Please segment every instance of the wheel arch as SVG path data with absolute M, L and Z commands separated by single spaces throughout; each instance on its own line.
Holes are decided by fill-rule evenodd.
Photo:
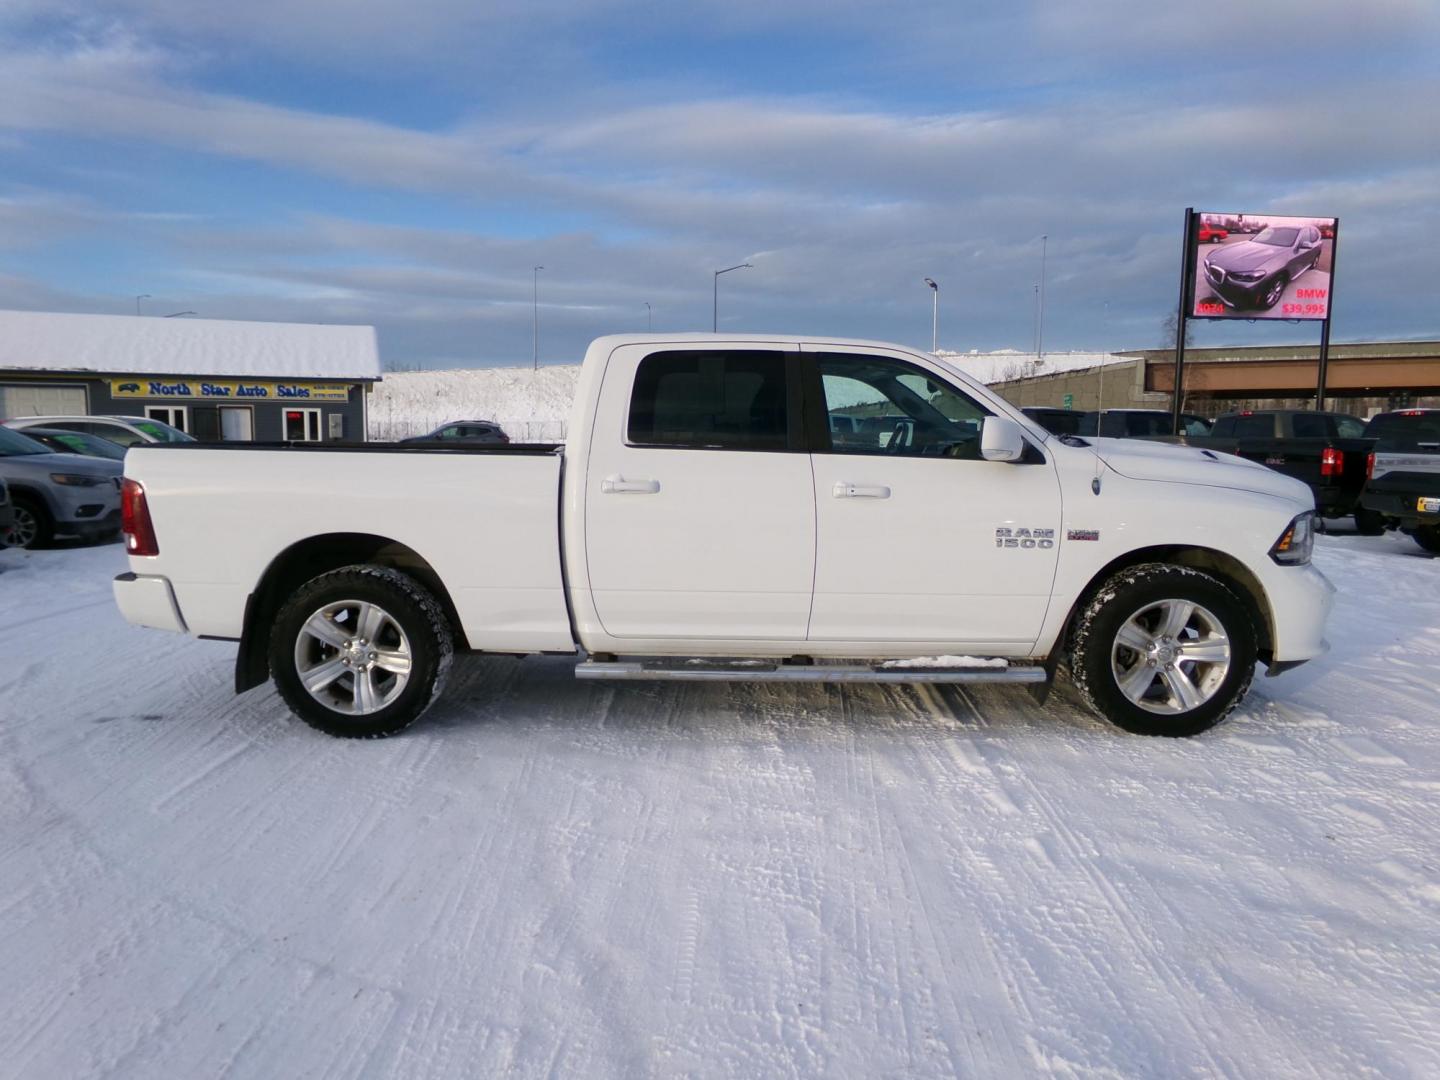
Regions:
M 1101 568 L 1085 586 L 1070 609 L 1056 651 L 1061 652 L 1069 648 L 1069 639 L 1076 619 L 1103 585 L 1115 574 L 1129 567 L 1149 563 L 1167 563 L 1204 571 L 1219 579 L 1233 590 L 1248 610 L 1255 628 L 1259 658 L 1268 664 L 1272 655 L 1274 636 L 1274 619 L 1270 601 L 1259 578 L 1240 560 L 1222 551 L 1199 546 L 1171 545 L 1136 549 L 1116 558 Z
M 271 626 L 286 598 L 305 582 L 321 574 L 350 565 L 380 565 L 409 574 L 428 589 L 443 609 L 457 642 L 467 642 L 453 600 L 432 565 L 411 547 L 387 537 L 364 533 L 332 533 L 309 537 L 286 548 L 271 561 L 247 599 L 235 670 L 235 684 L 237 694 L 265 682 L 270 674 L 268 658 Z

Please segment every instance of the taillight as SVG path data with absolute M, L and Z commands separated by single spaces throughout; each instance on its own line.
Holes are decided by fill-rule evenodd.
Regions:
M 122 483 L 121 496 L 122 530 L 125 536 L 127 553 L 131 555 L 142 556 L 155 556 L 159 554 L 158 545 L 150 515 L 143 486 L 136 480 L 125 478 Z
M 1373 480 L 1376 461 L 1376 455 L 1374 451 L 1367 454 L 1366 476 L 1367 480 Z
M 1343 469 L 1344 456 L 1343 451 L 1333 448 L 1326 448 L 1322 450 L 1321 463 L 1321 477 L 1330 477 L 1340 474 Z

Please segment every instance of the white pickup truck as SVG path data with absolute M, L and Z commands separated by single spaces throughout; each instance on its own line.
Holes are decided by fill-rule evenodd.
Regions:
M 1089 706 L 1127 731 L 1157 735 L 1192 735 L 1222 720 L 1247 690 L 1258 658 L 1272 674 L 1319 655 L 1333 587 L 1310 563 L 1314 499 L 1304 484 L 1237 457 L 1177 446 L 1052 435 L 982 385 L 936 357 L 887 344 L 818 338 L 690 335 L 603 337 L 588 348 L 564 447 L 138 445 L 127 455 L 123 513 L 131 568 L 113 589 L 125 618 L 141 625 L 238 642 L 237 692 L 273 679 L 292 710 L 311 725 L 339 736 L 387 736 L 418 718 L 440 691 L 454 651 L 575 654 L 579 678 L 1026 684 L 1042 700 L 1062 659 Z

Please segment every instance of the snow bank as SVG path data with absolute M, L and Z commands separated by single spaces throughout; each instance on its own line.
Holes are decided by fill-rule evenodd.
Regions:
M 389 373 L 374 389 L 368 407 L 368 433 L 372 441 L 389 441 L 424 433 L 453 420 L 496 420 L 515 442 L 549 442 L 565 440 L 568 415 L 581 368 L 575 364 L 538 369 L 514 368 L 464 369 Z

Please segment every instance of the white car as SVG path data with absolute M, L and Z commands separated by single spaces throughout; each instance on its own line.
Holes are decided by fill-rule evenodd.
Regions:
M 178 443 L 195 441 L 192 436 L 164 422 L 147 417 L 123 416 L 86 416 L 42 416 L 14 418 L 4 421 L 5 426 L 22 431 L 29 427 L 43 427 L 74 431 L 97 436 L 127 447 L 143 443 Z
M 1258 657 L 1273 674 L 1319 655 L 1334 588 L 1310 563 L 1314 504 L 1306 485 L 1235 456 L 1150 442 L 1053 436 L 994 393 L 934 356 L 887 344 L 805 338 L 698 335 L 602 337 L 587 350 L 565 446 L 515 444 L 440 452 L 423 445 L 268 449 L 239 445 L 135 446 L 127 457 L 123 504 L 131 570 L 114 583 L 119 608 L 132 623 L 239 642 L 235 683 L 241 692 L 272 676 L 289 706 L 308 723 L 339 736 L 392 734 L 418 717 L 440 691 L 454 651 L 575 654 L 580 678 L 631 679 L 1024 684 L 1043 697 L 1063 656 L 1088 705 L 1129 732 L 1190 735 L 1218 723 L 1246 693 Z

